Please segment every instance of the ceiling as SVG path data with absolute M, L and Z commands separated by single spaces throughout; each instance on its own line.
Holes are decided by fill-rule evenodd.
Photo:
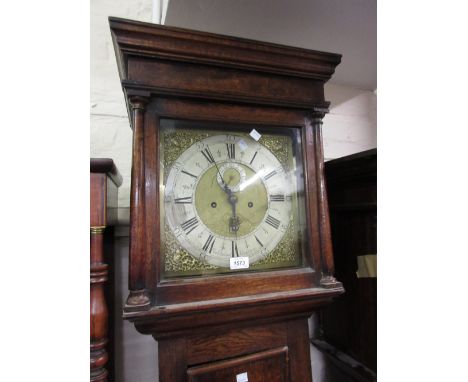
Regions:
M 342 61 L 330 82 L 337 84 L 368 90 L 377 89 L 376 70 L 376 0 L 169 0 L 164 24 L 198 30 L 283 44 L 292 46 L 343 54 Z

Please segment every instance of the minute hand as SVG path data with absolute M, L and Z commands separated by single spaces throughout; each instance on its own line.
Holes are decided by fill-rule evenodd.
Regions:
M 228 187 L 223 178 L 222 174 L 221 174 L 218 166 L 216 161 L 215 161 L 210 149 L 207 147 L 206 149 L 208 152 L 211 158 L 212 159 L 215 166 L 223 184 L 223 190 L 229 195 L 228 191 L 230 192 L 229 188 Z

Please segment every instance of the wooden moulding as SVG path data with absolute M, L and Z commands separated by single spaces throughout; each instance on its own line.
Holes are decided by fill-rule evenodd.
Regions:
M 112 180 L 116 187 L 119 187 L 122 183 L 123 179 L 120 173 L 117 169 L 112 159 L 108 158 L 91 158 L 90 163 L 90 173 L 96 173 L 105 174 Z
M 308 289 L 238 297 L 235 298 L 156 306 L 145 312 L 127 312 L 124 317 L 134 322 L 138 331 L 144 334 L 151 334 L 157 339 L 184 335 L 207 331 L 213 333 L 225 331 L 229 327 L 239 327 L 252 325 L 253 321 L 258 327 L 265 323 L 275 322 L 302 317 L 306 318 L 317 308 L 330 302 L 335 297 L 342 293 L 342 288 L 329 289 L 325 291 L 321 288 Z
M 266 350 L 234 359 L 228 359 L 210 363 L 206 365 L 201 365 L 192 367 L 187 370 L 188 381 L 193 382 L 213 380 L 227 379 L 232 376 L 233 372 L 236 373 L 245 370 L 246 364 L 257 364 L 257 370 L 250 371 L 249 378 L 256 380 L 261 377 L 264 380 L 272 380 L 280 375 L 282 380 L 288 380 L 289 363 L 288 348 L 287 346 L 280 347 Z M 258 364 L 262 364 L 260 368 Z
M 111 17 L 109 21 L 114 42 L 121 81 L 125 91 L 130 88 L 148 92 L 154 95 L 178 96 L 262 104 L 279 105 L 301 108 L 308 108 L 321 105 L 325 107 L 323 84 L 330 78 L 341 59 L 341 55 L 314 51 L 268 43 L 206 33 L 127 20 Z
M 120 47 L 118 58 L 120 75 L 122 80 L 127 79 L 126 57 L 133 55 L 145 56 L 154 59 L 167 59 L 173 61 L 185 61 L 220 66 L 232 67 L 245 70 L 269 72 L 277 74 L 317 79 L 323 81 L 329 80 L 334 72 L 336 67 L 341 61 L 341 55 L 310 50 L 293 47 L 196 31 L 173 27 L 161 26 L 149 23 L 128 20 L 115 17 L 109 17 L 109 23 L 115 43 Z

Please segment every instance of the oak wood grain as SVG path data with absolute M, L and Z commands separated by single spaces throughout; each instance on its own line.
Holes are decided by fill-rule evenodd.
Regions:
M 121 82 L 133 130 L 132 165 L 129 294 L 123 316 L 134 323 L 137 330 L 158 339 L 160 382 L 231 380 L 240 370 L 248 370 L 252 381 L 282 381 L 303 382 L 311 379 L 308 342 L 307 319 L 315 310 L 329 303 L 344 291 L 342 286 L 334 277 L 326 188 L 323 170 L 323 144 L 321 136 L 321 122 L 330 104 L 324 99 L 324 83 L 330 78 L 341 59 L 340 55 L 272 44 L 115 18 L 109 18 Z M 298 161 L 303 164 L 307 222 L 306 239 L 308 244 L 303 263 L 297 268 L 263 272 L 255 271 L 235 274 L 165 279 L 161 276 L 164 256 L 160 242 L 163 227 L 161 215 L 159 135 L 160 123 L 163 118 L 227 126 L 233 131 L 249 127 L 281 132 L 285 127 L 296 129 L 301 139 L 302 156 Z
M 109 16 L 109 22 L 115 46 L 120 46 L 121 55 L 117 58 L 121 79 L 127 79 L 127 69 L 125 57 L 132 55 L 138 55 L 158 59 L 169 59 L 173 61 L 192 62 L 238 68 L 246 70 L 270 72 L 276 74 L 318 79 L 325 82 L 333 75 L 336 66 L 341 62 L 341 55 L 310 50 L 234 37 L 226 36 L 174 27 L 163 26 L 137 21 L 133 21 Z
M 190 368 L 187 371 L 188 381 L 195 382 L 230 381 L 236 381 L 237 375 L 245 373 L 248 381 L 253 382 L 269 381 L 270 382 L 287 382 L 290 380 L 288 374 L 289 368 L 288 364 L 289 360 L 287 347 L 280 347 L 241 357 L 211 363 Z
M 188 360 L 191 364 L 198 364 L 212 361 L 214 358 L 221 359 L 235 357 L 254 352 L 257 352 L 281 346 L 286 342 L 286 331 L 283 325 L 276 323 L 274 324 L 257 327 L 245 327 L 240 324 L 227 331 L 216 332 L 212 334 L 203 334 L 188 338 L 187 343 L 188 352 L 187 356 Z

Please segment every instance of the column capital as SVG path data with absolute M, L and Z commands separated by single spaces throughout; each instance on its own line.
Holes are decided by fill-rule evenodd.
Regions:
M 132 110 L 144 110 L 147 104 L 148 104 L 149 98 L 144 96 L 138 95 L 132 95 L 128 97 L 129 103 Z
M 323 119 L 325 115 L 329 112 L 329 109 L 326 107 L 314 107 L 311 109 L 310 116 L 312 120 Z

